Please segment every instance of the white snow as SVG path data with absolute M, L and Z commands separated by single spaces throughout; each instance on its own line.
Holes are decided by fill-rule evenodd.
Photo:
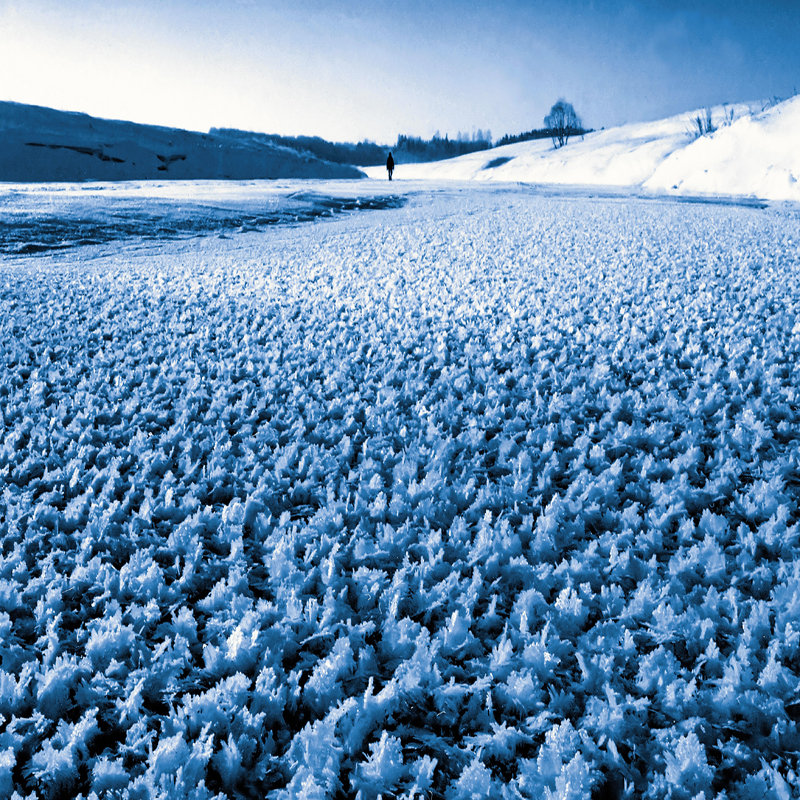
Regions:
M 545 196 L 530 188 L 410 183 L 407 206 L 219 238 L 109 242 L 31 257 L 0 257 L 0 792 L 21 797 L 219 798 L 421 797 L 472 798 L 706 797 L 781 798 L 800 795 L 798 704 L 800 697 L 800 293 L 800 218 L 795 207 L 682 203 L 676 200 Z M 366 194 L 403 188 L 364 181 Z M 91 202 L 108 212 L 101 190 Z
M 521 142 L 444 161 L 424 164 L 397 164 L 394 179 L 524 182 L 540 184 L 623 187 L 657 193 L 699 194 L 758 197 L 763 199 L 800 201 L 800 99 L 799 95 L 762 111 L 762 103 L 746 103 L 712 108 L 712 120 L 719 128 L 712 134 L 696 138 L 692 132 L 694 117 L 706 113 L 700 109 L 653 122 L 629 124 L 571 139 L 565 147 L 555 150 L 550 140 Z M 364 170 L 373 178 L 385 177 L 384 168 L 371 167 Z M 723 124 L 731 112 L 733 116 L 732 125 Z
M 686 147 L 673 153 L 661 164 L 644 184 L 645 188 L 670 192 L 737 195 L 744 194 L 775 200 L 800 200 L 800 95 L 760 113 L 735 119 L 731 126 L 721 128 L 709 137 L 701 137 Z

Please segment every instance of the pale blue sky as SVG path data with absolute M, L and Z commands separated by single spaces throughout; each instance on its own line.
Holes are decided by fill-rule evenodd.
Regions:
M 785 96 L 800 88 L 800 0 L 782 2 L 617 0 L 564 0 L 475 2 L 262 0 L 171 0 L 48 2 L 44 0 L 0 0 L 0 98 L 87 112 L 95 115 L 205 130 L 214 125 L 290 134 L 314 134 L 337 140 L 371 139 L 391 143 L 399 132 L 425 135 L 490 128 L 495 137 L 537 127 L 558 96 L 571 100 L 587 125 L 597 127 L 660 117 L 709 104 Z

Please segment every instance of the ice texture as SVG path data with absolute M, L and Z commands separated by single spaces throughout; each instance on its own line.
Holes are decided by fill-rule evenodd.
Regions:
M 214 234 L 223 236 L 275 225 L 293 225 L 350 212 L 400 207 L 405 197 L 374 186 L 371 193 L 365 195 L 349 182 L 216 181 L 179 181 L 161 182 L 139 181 L 118 183 L 6 184 L 0 188 L 0 254 L 24 255 L 79 246 L 133 240 L 162 240 Z
M 20 797 L 221 798 L 425 797 L 466 798 L 788 798 L 798 796 L 800 689 L 800 443 L 800 219 L 796 211 L 608 198 L 544 197 L 522 189 L 444 188 L 417 194 L 405 207 L 294 227 L 137 246 L 121 242 L 0 261 L 0 792 Z

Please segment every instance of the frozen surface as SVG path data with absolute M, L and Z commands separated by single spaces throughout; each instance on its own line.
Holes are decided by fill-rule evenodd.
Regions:
M 348 212 L 398 207 L 405 202 L 402 196 L 386 192 L 385 185 L 374 186 L 366 195 L 360 182 L 302 181 L 192 181 L 65 184 L 0 184 L 0 254 L 31 254 L 48 250 L 132 239 L 161 239 L 180 238 L 217 233 L 222 235 L 257 229 L 276 224 L 297 224 Z
M 553 798 L 625 797 L 788 798 L 799 796 L 800 574 L 798 519 L 800 400 L 800 222 L 796 210 L 582 197 L 546 197 L 522 190 L 436 188 L 413 196 L 403 208 L 240 234 L 232 238 L 113 243 L 0 261 L 0 526 L 0 792 L 45 797 L 339 797 Z
M 629 124 L 572 138 L 564 148 L 554 149 L 550 140 L 521 142 L 444 161 L 425 164 L 398 164 L 395 173 L 397 180 L 465 180 L 618 187 L 641 189 L 661 194 L 745 196 L 776 200 L 800 201 L 800 95 L 762 111 L 762 103 L 743 103 L 712 108 L 712 122 L 719 130 L 698 140 L 692 131 L 697 115 L 705 116 L 705 110 L 688 111 L 662 120 Z M 368 167 L 365 172 L 375 178 L 386 174 L 381 167 Z

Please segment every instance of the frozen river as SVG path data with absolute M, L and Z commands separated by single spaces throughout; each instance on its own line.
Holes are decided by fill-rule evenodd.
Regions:
M 177 239 L 208 235 L 226 235 L 263 229 L 275 225 L 295 225 L 345 214 L 402 207 L 410 195 L 430 192 L 431 182 L 341 181 L 296 180 L 292 181 L 194 181 L 93 183 L 75 184 L 0 184 L 0 255 L 24 255 L 108 242 Z M 547 197 L 626 197 L 622 190 L 606 189 L 511 185 L 488 191 L 531 193 Z M 446 181 L 434 185 L 437 191 L 488 193 L 485 187 Z M 740 199 L 726 202 L 751 207 L 765 207 L 759 201 Z M 693 202 L 721 202 L 698 199 Z M 681 197 L 670 202 L 686 202 Z
M 210 184 L 186 199 L 178 186 L 7 192 L 2 220 L 44 218 L 139 219 L 145 228 L 94 244 L 0 258 L 0 716 L 0 787 L 49 796 L 275 797 L 392 796 L 567 798 L 612 797 L 797 797 L 800 742 L 800 218 L 796 208 L 701 204 L 500 187 L 363 182 L 248 187 Z M 288 207 L 324 208 L 321 198 L 348 199 L 330 218 L 295 225 Z M 189 239 L 175 221 L 213 219 Z M 292 224 L 228 222 L 275 215 Z M 357 198 L 386 207 L 358 214 Z
M 387 192 L 381 184 L 364 193 L 361 182 L 308 181 L 254 181 L 244 182 L 193 181 L 66 184 L 0 184 L 0 254 L 22 255 L 86 245 L 134 239 L 172 239 L 214 234 L 223 235 L 261 229 L 268 226 L 299 224 L 344 213 L 400 207 L 404 201 L 400 195 Z

